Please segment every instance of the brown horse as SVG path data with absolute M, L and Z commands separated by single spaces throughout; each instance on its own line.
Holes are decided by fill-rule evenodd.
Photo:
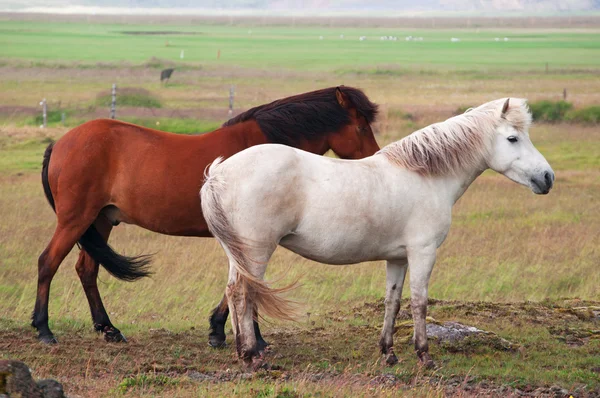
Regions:
M 372 155 L 379 149 L 370 126 L 377 114 L 377 105 L 371 102 L 361 90 L 340 86 L 316 91 L 286 98 L 251 109 L 227 122 L 218 130 L 198 136 L 177 135 L 113 120 L 94 120 L 74 128 L 45 151 L 42 172 L 42 181 L 45 193 L 57 216 L 57 227 L 50 242 L 39 258 L 37 296 L 31 324 L 39 331 L 40 342 L 55 343 L 55 338 L 48 326 L 48 302 L 51 281 L 64 258 L 77 242 L 82 249 L 75 267 L 89 303 L 95 329 L 103 333 L 107 341 L 117 342 L 126 340 L 120 331 L 112 325 L 101 299 L 97 285 L 99 263 L 110 273 L 121 280 L 132 281 L 148 275 L 148 256 L 128 257 L 117 254 L 107 243 L 112 228 L 122 222 L 137 225 L 149 230 L 167 235 L 211 237 L 202 213 L 198 194 L 203 181 L 203 170 L 218 156 L 228 157 L 251 146 L 267 143 L 281 143 L 319 154 L 332 150 L 341 158 L 356 159 Z M 211 316 L 210 344 L 215 346 L 225 345 L 224 325 L 228 315 L 225 297 Z M 258 324 L 254 324 L 259 337 Z

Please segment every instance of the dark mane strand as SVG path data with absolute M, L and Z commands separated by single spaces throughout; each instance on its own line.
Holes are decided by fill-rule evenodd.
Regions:
M 223 127 L 229 126 L 250 120 L 256 120 L 269 142 L 290 145 L 296 145 L 301 138 L 309 140 L 320 137 L 339 130 L 351 122 L 349 112 L 338 103 L 335 92 L 337 87 L 333 87 L 280 99 L 271 103 L 252 108 L 224 123 Z M 360 90 L 352 87 L 340 86 L 340 90 L 345 94 L 351 104 L 370 124 L 374 122 L 378 111 L 378 106 L 369 100 L 367 96 Z

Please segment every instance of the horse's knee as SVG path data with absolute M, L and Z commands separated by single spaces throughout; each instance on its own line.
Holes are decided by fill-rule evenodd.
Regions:
M 82 250 L 75 266 L 76 271 L 81 281 L 84 286 L 92 285 L 92 286 L 96 284 L 98 265 L 86 252 Z

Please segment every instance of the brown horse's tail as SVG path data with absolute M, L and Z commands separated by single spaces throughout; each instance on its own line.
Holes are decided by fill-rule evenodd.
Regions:
M 246 254 L 248 247 L 234 231 L 228 219 L 220 200 L 221 193 L 225 187 L 225 183 L 218 172 L 218 167 L 223 159 L 218 157 L 211 165 L 205 173 L 205 180 L 200 193 L 203 213 L 210 231 L 219 241 L 233 262 L 237 272 L 236 287 L 241 288 L 243 294 L 258 306 L 260 312 L 274 318 L 290 320 L 294 320 L 296 310 L 293 302 L 281 297 L 281 293 L 294 289 L 296 282 L 286 287 L 274 289 L 268 286 L 266 282 L 254 276 L 249 269 L 253 261 Z
M 43 189 L 46 197 L 53 210 L 55 211 L 55 204 L 48 180 L 48 171 L 50 159 L 54 144 L 54 142 L 51 142 L 46 149 L 44 154 L 42 166 L 42 173 L 41 173 Z
M 117 253 L 109 246 L 98 231 L 92 223 L 79 240 L 81 247 L 97 262 L 102 265 L 110 274 L 119 279 L 127 281 L 133 281 L 152 274 L 147 270 L 147 266 L 150 262 L 150 256 L 146 255 L 134 257 L 124 256 Z M 48 169 L 54 144 L 52 141 L 45 150 L 42 166 L 42 183 L 45 195 L 53 210 L 56 211 L 56 207 L 55 203 L 48 179 Z

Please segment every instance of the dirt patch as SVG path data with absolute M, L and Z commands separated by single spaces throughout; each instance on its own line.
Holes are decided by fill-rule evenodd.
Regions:
M 10 118 L 17 117 L 32 116 L 36 116 L 42 113 L 40 107 L 15 106 L 6 106 L 0 105 L 0 115 L 9 117 Z

